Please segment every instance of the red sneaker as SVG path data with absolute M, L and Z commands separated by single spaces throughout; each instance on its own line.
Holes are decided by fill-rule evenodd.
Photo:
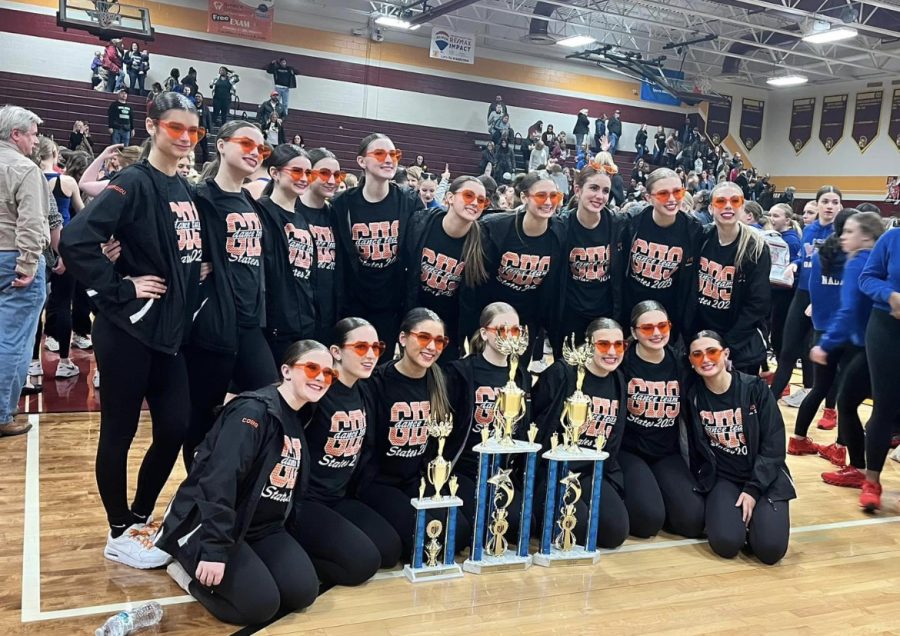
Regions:
M 834 443 L 826 446 L 818 445 L 818 455 L 827 460 L 837 467 L 843 468 L 846 463 L 846 458 L 847 452 L 846 447 Z
M 782 393 L 781 397 L 786 397 L 790 396 L 791 392 L 791 386 L 787 385 L 784 389 Z
M 793 455 L 814 455 L 819 453 L 820 446 L 812 441 L 809 437 L 798 439 L 793 436 L 789 438 L 787 453 Z
M 837 414 L 835 409 L 825 408 L 822 417 L 817 424 L 817 428 L 824 430 L 833 430 L 837 425 Z
M 759 376 L 766 381 L 767 384 L 770 388 L 774 379 L 774 372 L 768 371 L 760 371 Z
M 860 507 L 866 512 L 872 513 L 879 510 L 881 506 L 881 501 L 882 487 L 880 483 L 874 483 L 866 479 L 862 485 L 862 491 L 860 495 L 859 502 Z
M 822 480 L 829 485 L 852 488 L 862 488 L 866 480 L 864 472 L 853 466 L 846 466 L 840 470 L 832 472 L 826 472 L 821 474 Z

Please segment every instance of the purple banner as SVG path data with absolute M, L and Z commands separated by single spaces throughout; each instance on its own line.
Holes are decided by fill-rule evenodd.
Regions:
M 742 101 L 742 107 L 739 132 L 741 140 L 748 151 L 752 150 L 755 145 L 760 141 L 761 137 L 764 112 L 764 101 L 744 98 Z
M 822 106 L 819 131 L 819 138 L 826 150 L 829 154 L 842 138 L 844 131 L 846 118 L 848 95 L 844 95 L 828 96 L 824 97 Z
M 789 131 L 789 139 L 796 154 L 800 153 L 811 138 L 813 120 L 816 98 L 793 99 L 791 119 Z
M 854 121 L 852 131 L 852 136 L 861 152 L 865 152 L 871 143 L 878 135 L 881 111 L 883 102 L 883 90 L 857 93 L 854 112 Z
M 900 88 L 895 89 L 893 94 L 889 125 L 889 134 L 899 151 L 900 149 Z
M 728 96 L 723 96 L 728 102 L 724 104 L 716 103 L 717 104 L 709 103 L 708 110 L 705 133 L 713 145 L 719 145 L 728 136 L 732 106 L 732 99 Z

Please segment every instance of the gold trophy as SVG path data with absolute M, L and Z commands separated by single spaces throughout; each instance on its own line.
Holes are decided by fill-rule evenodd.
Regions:
M 582 389 L 586 371 L 586 367 L 592 356 L 590 345 L 586 343 L 580 346 L 574 346 L 574 333 L 569 340 L 563 344 L 563 357 L 567 364 L 576 367 L 576 384 L 575 391 L 570 397 L 566 398 L 562 415 L 564 448 L 570 451 L 579 450 L 578 444 L 582 430 L 587 422 L 592 416 L 592 403 L 590 398 L 582 392 Z
M 429 567 L 434 567 L 438 565 L 438 559 L 441 553 L 443 547 L 437 539 L 440 535 L 443 527 L 441 522 L 437 520 L 431 520 L 426 527 L 426 533 L 430 540 L 425 546 L 425 553 L 427 557 L 427 561 L 426 565 Z
M 561 531 L 554 541 L 555 548 L 565 551 L 571 551 L 576 545 L 576 540 L 574 532 L 577 522 L 575 505 L 580 499 L 582 495 L 582 488 L 579 481 L 580 473 L 574 473 L 570 471 L 568 475 L 559 482 L 566 487 L 562 497 L 562 504 L 560 508 L 560 516 L 557 523 Z
M 446 440 L 453 428 L 452 421 L 449 415 L 447 420 L 439 421 L 432 419 L 429 420 L 427 429 L 430 436 L 437 438 L 438 442 L 438 449 L 436 458 L 430 461 L 427 466 L 427 474 L 428 480 L 434 487 L 435 491 L 432 497 L 433 500 L 438 500 L 442 498 L 441 491 L 450 478 L 451 467 L 451 462 L 447 461 L 443 456 L 443 452 Z
M 508 381 L 505 386 L 501 388 L 495 405 L 494 418 L 495 425 L 494 434 L 497 441 L 503 444 L 512 445 L 516 423 L 524 417 L 526 408 L 524 391 L 516 385 L 515 378 L 519 362 L 519 358 L 525 351 L 528 345 L 528 335 L 527 328 L 523 327 L 519 336 L 512 336 L 511 334 L 497 335 L 496 344 L 498 350 L 509 358 L 509 372 Z
M 494 485 L 496 489 L 494 497 L 494 510 L 491 516 L 491 523 L 489 527 L 491 535 L 484 550 L 489 556 L 502 556 L 507 552 L 508 544 L 505 535 L 509 528 L 508 513 L 508 507 L 514 498 L 514 487 L 510 477 L 511 469 L 500 469 L 487 483 Z

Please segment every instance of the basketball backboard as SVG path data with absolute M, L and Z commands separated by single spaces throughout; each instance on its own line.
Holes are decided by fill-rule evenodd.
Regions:
M 120 3 L 116 0 L 59 0 L 59 10 L 57 14 L 57 23 L 65 30 L 69 28 L 83 30 L 96 35 L 103 40 L 127 37 L 140 40 L 149 41 L 154 39 L 154 32 L 150 20 L 150 13 L 148 9 Z

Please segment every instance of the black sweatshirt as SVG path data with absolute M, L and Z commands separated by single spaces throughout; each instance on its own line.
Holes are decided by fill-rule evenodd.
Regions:
M 266 331 L 274 336 L 293 336 L 296 340 L 314 337 L 316 322 L 314 297 L 316 269 L 316 253 L 313 237 L 304 217 L 296 212 L 288 212 L 268 197 L 258 199 L 266 239 L 264 253 L 267 288 L 265 295 L 266 317 Z
M 275 385 L 256 391 L 242 394 L 225 406 L 216 423 L 199 447 L 190 472 L 178 489 L 166 512 L 156 543 L 159 548 L 190 563 L 205 561 L 226 563 L 250 530 L 257 532 L 262 528 L 252 528 L 256 514 L 266 496 L 284 515 L 281 525 L 295 526 L 308 520 L 297 519 L 299 507 L 294 505 L 303 495 L 308 479 L 309 453 L 300 420 L 305 420 L 310 412 L 304 408 L 298 413 L 288 410 Z M 266 519 L 269 531 L 278 525 Z
M 316 249 L 316 272 L 314 276 L 314 300 L 316 308 L 316 334 L 319 339 L 327 336 L 338 319 L 338 309 L 341 305 L 342 291 L 342 271 L 344 255 L 336 250 L 331 207 L 328 203 L 321 209 L 310 208 L 298 200 L 296 210 L 305 219 Z
M 191 199 L 188 182 L 176 175 L 169 177 L 155 169 L 145 160 L 115 174 L 105 189 L 81 212 L 73 217 L 62 233 L 60 248 L 68 269 L 87 289 L 96 291 L 94 298 L 98 311 L 117 326 L 149 348 L 174 355 L 187 339 L 191 329 L 191 318 L 200 303 L 200 267 L 202 248 L 200 216 Z M 164 278 L 167 290 L 159 300 L 137 299 L 134 285 L 125 276 L 155 275 Z M 122 254 L 114 265 L 102 253 L 100 244 L 109 240 L 114 235 L 122 244 Z
M 679 452 L 680 440 L 682 391 L 681 387 L 682 369 L 674 352 L 667 346 L 663 361 L 657 364 L 645 361 L 637 353 L 637 345 L 626 352 L 622 365 L 622 371 L 627 383 L 627 406 L 626 427 L 623 448 L 649 461 L 657 460 Z
M 119 130 L 130 131 L 134 129 L 133 118 L 133 113 L 134 109 L 131 105 L 121 103 L 117 101 L 110 104 L 108 111 L 108 128 Z

